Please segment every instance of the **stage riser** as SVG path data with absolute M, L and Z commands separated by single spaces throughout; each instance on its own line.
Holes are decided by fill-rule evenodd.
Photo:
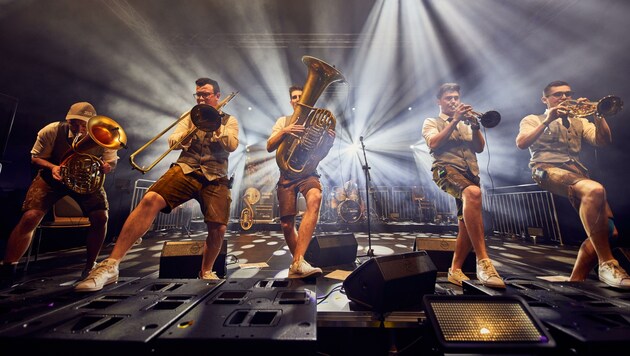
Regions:
M 224 281 L 214 281 L 175 279 L 140 279 L 118 284 L 116 288 L 88 294 L 77 294 L 84 298 L 53 313 L 42 315 L 0 332 L 0 339 L 7 341 L 17 338 L 30 338 L 36 343 L 48 340 L 97 341 L 101 342 L 114 341 L 123 341 L 135 343 L 146 343 L 167 327 L 178 317 L 197 304 Z
M 255 351 L 259 352 L 266 348 L 282 354 L 314 354 L 317 338 L 317 304 L 314 285 L 310 286 L 299 280 L 287 279 L 231 279 L 221 287 L 201 304 L 194 308 L 174 322 L 166 331 L 155 340 L 156 349 L 168 352 L 180 350 L 183 346 L 187 347 L 208 345 L 239 354 Z
M 238 279 L 214 281 L 195 279 L 134 279 L 116 284 L 96 293 L 76 293 L 69 287 L 65 286 L 65 293 L 75 298 L 74 302 L 51 312 L 44 312 L 30 317 L 0 330 L 0 343 L 7 346 L 14 346 L 26 351 L 41 352 L 53 347 L 58 351 L 85 353 L 85 346 L 91 350 L 88 354 L 114 354 L 121 351 L 133 351 L 142 354 L 172 354 L 190 347 L 206 347 L 210 344 L 217 349 L 229 348 L 233 354 L 243 354 L 261 350 L 261 347 L 287 354 L 298 351 L 302 354 L 313 354 L 317 340 L 316 301 L 315 292 L 300 280 L 278 279 Z M 49 296 L 53 287 L 49 285 L 46 289 Z
M 0 293 L 0 331 L 24 324 L 28 324 L 32 320 L 41 319 L 46 316 L 67 308 L 72 308 L 73 305 L 82 303 L 87 294 L 75 293 L 72 288 L 72 284 L 77 280 L 65 278 L 61 276 L 41 278 L 28 280 L 13 288 L 5 290 Z M 136 279 L 136 278 L 119 277 L 119 283 L 107 285 L 104 290 L 112 290 Z

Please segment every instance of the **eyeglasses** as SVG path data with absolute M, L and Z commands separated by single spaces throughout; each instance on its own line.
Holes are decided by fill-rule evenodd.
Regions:
M 212 95 L 214 95 L 214 93 L 202 92 L 196 92 L 198 93 L 194 93 L 193 96 L 195 99 L 202 98 L 204 99 Z
M 291 96 L 292 101 L 293 100 L 297 100 L 297 99 L 301 98 L 301 95 L 295 95 Z
M 556 98 L 561 98 L 563 95 L 567 97 L 573 97 L 571 96 L 575 93 L 572 91 L 567 91 L 565 92 L 557 92 L 547 95 L 547 97 L 552 96 Z

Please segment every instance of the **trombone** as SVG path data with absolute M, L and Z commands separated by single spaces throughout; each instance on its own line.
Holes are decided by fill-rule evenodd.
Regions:
M 218 104 L 216 108 L 206 104 L 200 104 L 196 105 L 188 112 L 184 114 L 177 120 L 129 156 L 132 169 L 136 169 L 144 174 L 152 169 L 165 157 L 174 149 L 193 135 L 199 130 L 206 132 L 212 132 L 218 129 L 221 125 L 224 114 L 220 110 L 231 100 L 238 94 L 238 91 L 230 94 Z M 136 155 L 143 151 L 172 128 L 185 118 L 189 113 L 194 127 L 187 132 L 182 139 L 172 145 L 152 163 L 147 167 L 136 164 L 134 160 Z

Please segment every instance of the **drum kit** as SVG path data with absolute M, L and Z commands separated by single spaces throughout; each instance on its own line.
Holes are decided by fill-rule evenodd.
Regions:
M 360 201 L 358 189 L 354 189 L 348 190 L 343 187 L 337 187 L 334 192 L 331 193 L 330 206 L 337 214 L 338 220 L 347 223 L 355 223 L 361 220 L 363 216 L 363 207 Z

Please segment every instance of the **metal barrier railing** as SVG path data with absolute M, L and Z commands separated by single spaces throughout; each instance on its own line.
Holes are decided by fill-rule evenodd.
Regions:
M 165 214 L 161 212 L 155 218 L 149 231 L 161 231 L 175 229 L 181 229 L 189 233 L 192 214 L 193 201 L 190 200 L 172 210 L 170 214 Z M 155 181 L 153 180 L 139 179 L 135 181 L 130 210 L 130 214 L 140 202 L 148 190 Z
M 483 194 L 484 209 L 492 214 L 492 226 L 495 233 L 511 236 L 528 236 L 534 238 L 543 237 L 550 241 L 562 244 L 562 239 L 555 205 L 552 194 L 539 188 L 536 184 L 526 184 L 522 185 L 499 187 L 488 190 Z

